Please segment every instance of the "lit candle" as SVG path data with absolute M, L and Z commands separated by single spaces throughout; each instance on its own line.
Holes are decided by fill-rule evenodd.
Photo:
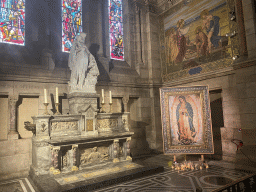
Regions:
M 201 155 L 201 161 L 204 161 L 204 155 Z
M 111 91 L 109 91 L 110 103 L 111 105 L 112 103 L 112 95 Z
M 47 93 L 45 88 L 44 91 L 44 103 L 47 103 Z
M 56 103 L 59 103 L 59 98 L 58 91 L 58 87 L 56 87 Z
M 173 161 L 176 162 L 176 155 L 174 155 Z
M 102 103 L 104 103 L 104 89 L 102 89 Z

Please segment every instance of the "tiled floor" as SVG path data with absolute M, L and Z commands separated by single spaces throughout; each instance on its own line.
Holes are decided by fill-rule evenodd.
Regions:
M 32 186 L 31 181 L 27 178 L 21 178 L 19 179 L 11 180 L 3 182 L 0 182 L 0 192 L 36 192 L 35 187 Z
M 164 191 L 168 192 L 173 191 L 203 191 L 208 192 L 223 186 L 229 182 L 236 180 L 239 178 L 246 176 L 252 173 L 255 169 L 247 167 L 247 172 L 243 166 L 236 166 L 233 164 L 221 161 L 209 161 L 210 168 L 206 170 L 183 171 L 179 171 L 179 172 L 168 167 L 168 162 L 171 159 L 167 156 L 159 155 L 154 157 L 144 159 L 142 164 L 153 163 L 162 165 L 166 168 L 164 172 L 149 176 L 138 179 L 125 182 L 96 190 L 96 192 L 153 192 Z M 32 192 L 37 191 L 33 184 L 29 178 L 23 178 L 21 179 L 12 180 L 10 181 L 0 182 L 0 192 Z

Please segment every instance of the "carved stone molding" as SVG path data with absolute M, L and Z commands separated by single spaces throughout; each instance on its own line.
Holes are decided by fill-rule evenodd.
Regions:
M 51 126 L 51 130 L 53 131 L 57 131 L 70 130 L 70 131 L 74 130 L 78 130 L 78 121 L 63 122 L 59 121 L 61 122 L 52 122 Z
M 100 132 L 107 132 L 112 131 L 117 128 L 118 128 L 118 119 L 100 119 L 98 120 L 97 121 L 97 130 Z

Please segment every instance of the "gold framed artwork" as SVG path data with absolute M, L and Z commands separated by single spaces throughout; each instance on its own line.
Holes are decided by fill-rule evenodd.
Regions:
M 160 36 L 160 43 L 162 48 L 160 52 L 162 63 L 162 74 L 163 81 L 169 81 L 173 79 L 182 78 L 200 73 L 204 73 L 232 66 L 233 61 L 232 57 L 239 54 L 243 48 L 241 48 L 244 43 L 243 42 L 239 35 L 235 35 L 234 31 L 239 31 L 237 22 L 231 21 L 230 18 L 230 14 L 234 9 L 235 5 L 233 0 L 184 0 L 174 5 L 159 16 L 161 33 Z
M 208 86 L 195 86 L 191 87 L 160 88 L 160 94 L 162 126 L 163 142 L 163 149 L 165 154 L 213 154 L 214 152 L 213 139 L 211 121 L 210 109 L 209 90 Z

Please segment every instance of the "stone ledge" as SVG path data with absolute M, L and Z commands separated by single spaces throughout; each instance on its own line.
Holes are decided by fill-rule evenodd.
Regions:
M 42 192 L 65 191 L 89 191 L 122 182 L 158 173 L 164 171 L 164 168 L 161 166 L 150 165 L 144 166 L 134 163 L 126 162 L 121 162 L 116 164 L 111 167 L 100 167 L 96 170 L 87 170 L 75 172 L 68 174 L 62 174 L 54 176 L 46 175 L 36 176 L 31 173 L 30 172 L 30 176 L 36 185 L 38 189 Z M 104 174 L 97 174 L 102 172 Z M 113 169 L 110 173 L 109 171 Z

